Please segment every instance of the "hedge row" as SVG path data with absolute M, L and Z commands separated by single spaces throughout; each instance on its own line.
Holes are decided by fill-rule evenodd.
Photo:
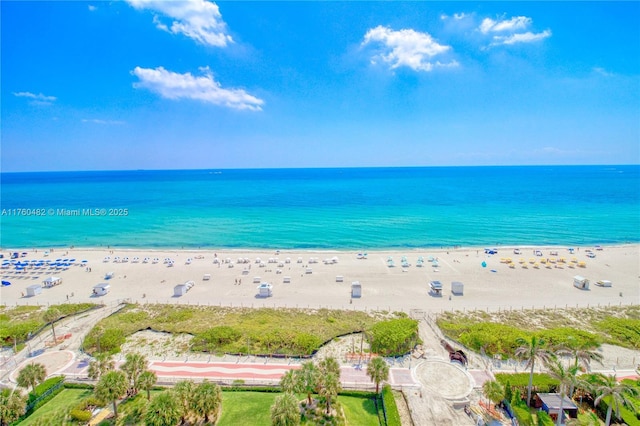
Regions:
M 386 414 L 387 426 L 402 426 L 400 417 L 395 400 L 391 387 L 388 384 L 383 387 L 382 392 L 382 398 L 385 409 Z

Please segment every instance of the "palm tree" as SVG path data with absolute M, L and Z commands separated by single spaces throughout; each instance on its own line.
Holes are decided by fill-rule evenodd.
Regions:
M 495 380 L 485 381 L 482 387 L 484 396 L 490 401 L 494 404 L 499 404 L 505 397 L 505 387 L 499 382 Z
M 524 360 L 527 362 L 526 367 L 530 368 L 530 374 L 527 395 L 527 405 L 530 405 L 533 380 L 534 369 L 536 361 L 540 361 L 545 364 L 549 362 L 553 355 L 544 346 L 544 340 L 536 336 L 532 336 L 530 341 L 523 338 L 516 339 L 516 343 L 520 346 L 516 349 L 515 354 L 516 358 Z
M 318 393 L 325 398 L 328 415 L 330 412 L 332 399 L 335 398 L 341 389 L 340 376 L 340 366 L 334 357 L 328 357 L 319 362 L 318 371 L 319 372 L 317 382 L 318 388 Z
M 9 389 L 2 389 L 0 392 L 0 426 L 5 426 L 10 424 L 17 420 L 25 413 L 26 403 L 26 398 L 22 395 L 18 389 L 12 391 Z
M 381 382 L 388 380 L 389 376 L 389 367 L 385 360 L 380 357 L 376 357 L 371 360 L 367 366 L 367 374 L 376 385 L 376 395 L 379 391 L 379 386 Z
M 183 415 L 180 405 L 173 391 L 165 391 L 155 396 L 149 405 L 145 418 L 145 424 L 148 426 L 173 426 L 179 424 Z
M 107 372 L 112 370 L 115 368 L 115 364 L 110 354 L 106 353 L 98 353 L 93 361 L 91 361 L 89 367 L 88 371 L 88 375 L 91 379 L 98 380 L 101 376 Z
M 147 370 L 148 364 L 146 357 L 138 353 L 127 353 L 125 363 L 121 367 L 122 371 L 124 371 L 127 377 L 129 384 L 129 394 L 134 395 L 138 393 L 139 383 L 139 377 L 143 372 Z
M 45 368 L 43 364 L 35 363 L 31 363 L 22 368 L 19 373 L 17 379 L 17 383 L 19 386 L 27 388 L 30 387 L 32 392 L 35 390 L 35 386 L 42 382 L 46 377 L 47 373 Z
M 146 391 L 147 395 L 147 400 L 150 400 L 150 391 L 152 387 L 156 384 L 157 380 L 157 375 L 152 371 L 146 370 L 140 374 L 138 379 L 138 383 L 141 389 Z
M 620 419 L 620 409 L 622 405 L 627 405 L 633 407 L 632 402 L 628 396 L 633 396 L 638 394 L 637 389 L 633 387 L 617 381 L 615 375 L 606 376 L 606 375 L 600 373 L 596 375 L 596 382 L 593 390 L 598 395 L 593 404 L 597 406 L 604 398 L 610 399 L 607 402 L 608 407 L 606 416 L 605 425 L 609 426 L 611 421 L 611 415 L 614 407 L 616 418 Z
M 216 423 L 217 418 L 222 404 L 222 393 L 220 387 L 214 383 L 209 382 L 205 380 L 194 389 L 191 410 L 198 418 L 203 418 L 205 424 L 212 423 Z
M 560 348 L 557 352 L 558 355 L 567 356 L 571 356 L 574 360 L 574 365 L 583 367 L 585 371 L 589 371 L 591 361 L 596 361 L 602 365 L 603 355 L 595 349 L 587 344 L 583 344 L 581 345 L 575 342 L 575 339 L 570 339 L 571 343 Z
M 296 426 L 300 424 L 300 412 L 297 400 L 293 394 L 289 392 L 286 392 L 276 398 L 271 408 L 271 421 L 273 426 Z
M 315 392 L 318 382 L 319 371 L 313 362 L 306 362 L 301 365 L 301 368 L 294 373 L 297 379 L 296 378 L 298 389 L 299 391 L 307 394 L 308 405 L 311 405 L 312 401 L 311 395 Z
M 340 366 L 336 359 L 332 357 L 327 357 L 319 362 L 319 369 L 321 373 L 333 373 L 339 376 L 340 374 Z
M 192 414 L 191 410 L 192 406 L 192 402 L 194 398 L 195 386 L 193 382 L 189 380 L 184 380 L 177 382 L 173 389 L 173 396 L 176 400 L 180 409 L 181 417 L 181 423 L 185 423 L 187 418 Z
M 319 384 L 319 395 L 325 398 L 326 408 L 326 413 L 330 415 L 331 409 L 331 405 L 332 401 L 337 395 L 341 391 L 341 386 L 339 376 L 332 372 L 328 372 L 328 373 L 320 375 Z
M 97 398 L 106 401 L 111 401 L 113 405 L 114 416 L 117 418 L 117 406 L 116 401 L 125 394 L 128 388 L 126 375 L 121 371 L 109 371 L 100 377 L 100 379 L 95 387 L 94 391 Z
M 575 383 L 576 374 L 580 366 L 574 365 L 567 368 L 558 359 L 553 362 L 548 364 L 549 374 L 554 378 L 559 381 L 559 386 L 560 402 L 559 411 L 557 419 L 557 426 L 562 425 L 564 399 L 567 394 L 567 388 Z
M 50 323 L 52 328 L 53 338 L 54 342 L 57 342 L 55 331 L 54 322 L 61 318 L 61 313 L 58 309 L 54 307 L 50 307 L 50 308 L 46 310 L 43 314 L 43 318 L 46 323 Z
M 296 372 L 300 370 L 295 370 L 291 369 L 286 372 L 280 379 L 280 385 L 283 391 L 286 392 L 294 393 L 298 392 L 299 385 L 298 383 L 298 378 Z

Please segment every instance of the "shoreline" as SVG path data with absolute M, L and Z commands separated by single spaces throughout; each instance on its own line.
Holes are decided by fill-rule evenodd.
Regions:
M 0 253 L 15 252 L 42 252 L 54 250 L 63 251 L 85 251 L 89 252 L 110 251 L 131 251 L 170 252 L 241 252 L 255 253 L 274 252 L 317 253 L 326 252 L 330 253 L 387 252 L 413 252 L 467 250 L 483 250 L 487 248 L 494 248 L 500 250 L 526 249 L 531 250 L 555 250 L 573 248 L 579 249 L 612 248 L 640 246 L 640 241 L 633 242 L 587 244 L 488 244 L 480 246 L 468 245 L 410 247 L 383 247 L 366 249 L 362 248 L 312 248 L 268 247 L 227 247 L 221 246 L 199 247 L 166 247 L 144 246 L 59 246 L 16 247 L 0 247 Z
M 490 256 L 481 248 L 369 250 L 365 259 L 354 250 L 244 250 L 240 249 L 168 250 L 103 248 L 81 249 L 56 249 L 45 256 L 46 249 L 10 250 L 27 255 L 15 260 L 30 264 L 19 272 L 7 257 L 8 251 L 3 251 L 1 279 L 12 283 L 2 287 L 0 303 L 7 306 L 33 304 L 94 302 L 110 303 L 120 300 L 142 303 L 153 303 L 258 307 L 298 307 L 373 310 L 380 308 L 408 312 L 415 309 L 429 311 L 477 309 L 493 310 L 515 308 L 640 304 L 640 244 L 593 247 L 575 247 L 573 255 L 563 246 L 494 246 L 499 252 Z M 42 284 L 44 279 L 54 276 L 62 278 L 62 284 L 42 289 L 40 294 L 27 298 L 27 287 Z M 590 290 L 579 290 L 572 285 L 577 274 L 591 281 Z M 263 282 L 271 283 L 272 297 L 259 297 L 257 286 Z M 109 293 L 99 297 L 92 295 L 94 285 L 110 283 Z M 195 285 L 179 297 L 174 296 L 176 286 L 193 280 Z M 429 282 L 440 280 L 444 288 L 440 295 L 431 295 Z M 464 282 L 463 295 L 451 294 L 451 282 Z M 362 287 L 362 297 L 352 297 L 352 283 L 358 281 Z M 601 280 L 612 281 L 612 287 L 601 287 L 594 284 Z M 170 267 L 165 259 L 174 261 Z M 104 278 L 113 272 L 111 280 Z M 517 248 L 522 254 L 513 254 Z M 511 257 L 511 266 L 505 262 Z

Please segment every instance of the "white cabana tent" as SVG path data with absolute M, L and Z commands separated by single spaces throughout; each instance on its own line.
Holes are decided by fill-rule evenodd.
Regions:
M 102 283 L 93 287 L 93 295 L 97 296 L 101 296 L 105 295 L 109 292 L 111 285 L 106 283 Z
M 28 286 L 26 290 L 27 292 L 27 296 L 32 297 L 42 293 L 42 286 L 38 284 L 33 284 L 35 285 Z
M 185 294 L 195 285 L 194 281 L 187 281 L 187 282 L 183 284 L 179 284 L 174 287 L 174 295 L 175 297 L 179 297 Z
M 265 283 L 262 283 L 257 287 L 258 291 L 258 296 L 261 297 L 268 297 L 272 296 L 272 285 L 268 283 L 264 282 Z
M 43 284 L 45 288 L 48 288 L 53 287 L 62 283 L 62 279 L 60 277 L 56 277 L 52 276 L 47 278 L 43 280 Z
M 588 290 L 589 288 L 589 280 L 579 275 L 575 275 L 574 278 L 573 285 L 577 288 L 584 290 Z
M 441 296 L 442 294 L 443 287 L 441 282 L 436 280 L 429 283 L 430 287 L 430 293 L 435 296 Z
M 362 295 L 362 287 L 359 281 L 353 281 L 351 287 L 351 297 L 354 298 L 360 298 Z
M 464 289 L 464 284 L 461 282 L 457 281 L 453 281 L 451 284 L 451 292 L 456 295 L 463 295 Z

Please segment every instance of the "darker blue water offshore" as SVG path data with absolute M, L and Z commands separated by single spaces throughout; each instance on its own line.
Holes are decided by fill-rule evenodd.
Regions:
M 459 167 L 223 170 L 64 172 L 1 173 L 1 248 L 93 247 L 199 248 L 368 249 L 511 245 L 579 245 L 636 243 L 640 241 L 640 166 L 618 166 Z

